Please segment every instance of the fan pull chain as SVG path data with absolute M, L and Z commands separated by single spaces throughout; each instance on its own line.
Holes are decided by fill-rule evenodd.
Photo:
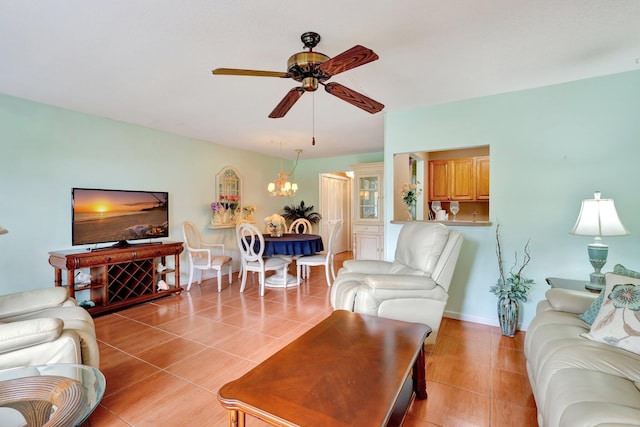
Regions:
M 312 146 L 315 146 L 315 92 L 312 92 Z

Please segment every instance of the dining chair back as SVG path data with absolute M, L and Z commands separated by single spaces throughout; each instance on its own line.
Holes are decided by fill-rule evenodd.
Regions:
M 203 270 L 215 270 L 217 273 L 217 280 L 218 292 L 221 292 L 222 276 L 222 272 L 223 268 L 228 268 L 228 274 L 229 286 L 232 282 L 232 257 L 225 255 L 224 244 L 218 243 L 207 243 L 203 241 L 199 231 L 195 225 L 187 220 L 183 224 L 183 234 L 190 263 L 190 270 L 187 291 L 190 290 L 195 270 L 199 271 L 198 284 L 201 285 Z
M 305 218 L 296 218 L 291 224 L 289 228 L 288 233 L 295 234 L 310 234 L 312 231 L 312 225 L 310 221 Z M 285 256 L 281 255 L 278 255 L 290 261 L 297 260 L 301 255 L 290 255 Z M 309 277 L 310 273 L 310 268 L 306 267 L 302 272 L 302 277 Z
M 310 221 L 305 218 L 296 218 L 291 224 L 289 228 L 289 233 L 302 234 L 310 234 L 312 231 L 312 225 Z
M 286 269 L 290 261 L 279 257 L 269 257 L 265 258 L 263 255 L 265 248 L 264 236 L 256 226 L 250 223 L 241 223 L 236 225 L 236 235 L 239 249 L 241 254 L 242 270 L 243 272 L 240 292 L 244 292 L 247 278 L 247 272 L 252 271 L 259 273 L 259 288 L 260 296 L 264 296 L 265 286 L 266 271 L 276 271 Z M 286 289 L 286 275 L 283 270 L 282 274 L 283 280 L 283 285 Z
M 335 253 L 337 238 L 343 223 L 342 219 L 329 221 L 329 225 L 333 227 L 330 234 L 328 248 L 325 254 L 318 254 L 306 256 L 303 256 L 297 259 L 297 282 L 300 283 L 301 278 L 302 268 L 307 268 L 313 266 L 324 266 L 327 285 L 331 286 L 332 282 L 336 276 L 334 262 Z
M 242 259 L 241 259 L 239 264 L 238 279 L 241 279 L 243 274 L 243 266 Z M 239 224 L 243 223 L 247 223 L 249 222 L 248 220 L 243 218 L 244 219 L 241 219 L 236 222 L 236 226 Z M 242 252 L 240 252 L 240 257 L 242 257 Z

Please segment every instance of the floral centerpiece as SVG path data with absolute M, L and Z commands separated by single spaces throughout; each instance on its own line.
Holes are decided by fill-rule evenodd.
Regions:
M 402 199 L 406 206 L 408 214 L 408 219 L 411 220 L 415 219 L 415 206 L 418 198 L 422 193 L 422 188 L 418 186 L 420 185 L 420 181 L 416 181 L 416 184 L 412 184 L 404 183 L 401 190 Z
M 273 214 L 264 219 L 266 226 L 266 230 L 270 235 L 274 237 L 281 237 L 286 223 L 285 220 L 281 215 L 277 214 Z
M 502 334 L 510 337 L 514 336 L 517 325 L 519 314 L 520 303 L 528 301 L 528 295 L 532 285 L 535 283 L 533 279 L 529 279 L 523 276 L 523 271 L 531 259 L 529 248 L 530 240 L 527 241 L 524 247 L 524 254 L 522 262 L 518 267 L 518 255 L 516 251 L 514 263 L 509 272 L 505 274 L 503 263 L 502 250 L 499 232 L 499 223 L 496 227 L 496 251 L 498 260 L 499 276 L 497 283 L 490 287 L 490 292 L 498 296 L 498 304 L 497 308 Z

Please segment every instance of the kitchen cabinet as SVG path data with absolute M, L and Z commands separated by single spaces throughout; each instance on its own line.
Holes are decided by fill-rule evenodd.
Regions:
M 480 157 L 476 158 L 476 200 L 489 200 L 490 196 L 490 159 L 487 155 L 487 157 Z
M 468 158 L 462 158 L 443 160 L 435 160 L 429 161 L 429 193 L 428 197 L 430 201 L 448 201 L 453 200 L 462 201 L 489 200 L 489 157 L 470 157 Z

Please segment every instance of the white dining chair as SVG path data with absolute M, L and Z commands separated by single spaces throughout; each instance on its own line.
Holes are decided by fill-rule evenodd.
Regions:
M 213 270 L 217 271 L 217 280 L 218 292 L 221 292 L 222 274 L 223 268 L 228 267 L 228 274 L 229 286 L 232 282 L 232 258 L 224 254 L 224 244 L 218 243 L 209 243 L 203 242 L 199 231 L 193 223 L 186 221 L 183 224 L 183 234 L 190 263 L 190 270 L 187 291 L 190 290 L 195 270 L 200 272 L 198 280 L 200 286 L 202 279 L 203 270 Z M 217 250 L 219 254 L 213 254 Z
M 259 273 L 259 290 L 260 296 L 264 296 L 265 288 L 266 271 L 282 271 L 283 287 L 287 288 L 287 280 L 286 269 L 290 262 L 284 258 L 276 257 L 263 257 L 265 246 L 264 236 L 255 225 L 248 223 L 241 223 L 236 226 L 236 235 L 239 249 L 241 254 L 242 270 L 243 272 L 240 292 L 244 292 L 247 278 L 247 272 L 252 271 Z
M 305 218 L 296 218 L 291 224 L 288 231 L 289 233 L 302 234 L 310 234 L 312 231 L 312 225 L 310 221 Z
M 241 279 L 243 275 L 243 267 L 242 258 L 240 261 L 238 275 L 238 279 Z M 246 219 L 241 219 L 236 223 L 236 227 L 239 224 L 243 223 L 247 223 L 251 222 Z M 242 257 L 242 251 L 240 251 L 240 257 Z
M 312 225 L 310 221 L 305 218 L 296 218 L 291 224 L 289 228 L 288 233 L 295 234 L 310 234 L 312 231 Z M 291 256 L 282 256 L 286 259 L 288 259 L 291 261 L 296 260 L 302 255 L 293 255 Z M 310 273 L 310 268 L 308 267 L 302 271 L 302 277 L 309 277 Z
M 329 237 L 328 248 L 325 254 L 318 254 L 298 257 L 297 262 L 297 283 L 300 284 L 301 278 L 302 268 L 309 268 L 312 266 L 324 266 L 327 284 L 329 287 L 336 276 L 334 262 L 335 250 L 337 238 L 338 235 L 343 223 L 342 218 L 337 220 L 329 221 L 329 225 L 333 225 L 333 227 Z

